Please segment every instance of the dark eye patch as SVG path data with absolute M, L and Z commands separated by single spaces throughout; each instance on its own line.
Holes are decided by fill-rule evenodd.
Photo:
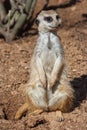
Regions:
M 52 22 L 53 20 L 53 18 L 49 16 L 48 17 L 44 17 L 44 20 L 48 22 Z
M 56 16 L 57 21 L 60 17 L 59 15 L 56 15 Z
M 40 21 L 37 19 L 36 18 L 35 22 L 37 26 L 39 25 Z

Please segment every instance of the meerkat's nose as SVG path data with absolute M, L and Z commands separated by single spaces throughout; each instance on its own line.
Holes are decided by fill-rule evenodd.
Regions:
M 56 18 L 57 20 L 61 18 L 60 17 L 59 15 L 56 15 Z

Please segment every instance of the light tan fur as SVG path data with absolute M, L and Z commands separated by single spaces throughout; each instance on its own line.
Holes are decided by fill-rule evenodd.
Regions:
M 62 113 L 64 112 L 68 112 L 71 108 L 73 104 L 74 95 L 74 91 L 69 82 L 67 77 L 65 61 L 63 46 L 62 45 L 59 38 L 56 33 L 56 29 L 61 22 L 61 18 L 59 16 L 55 11 L 51 10 L 47 11 L 42 11 L 38 16 L 36 20 L 36 22 L 38 25 L 39 35 L 32 59 L 31 60 L 31 67 L 30 78 L 26 88 L 27 102 L 27 103 L 20 108 L 16 114 L 15 119 L 19 119 L 26 110 L 28 110 L 31 112 L 35 113 L 39 113 L 42 111 L 56 111 L 56 115 L 59 121 L 61 121 L 64 119 Z

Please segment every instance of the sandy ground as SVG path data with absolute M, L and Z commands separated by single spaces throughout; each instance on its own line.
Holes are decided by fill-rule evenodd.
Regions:
M 76 100 L 75 98 L 74 106 L 73 110 L 69 113 L 65 113 L 64 115 L 65 119 L 63 122 L 57 122 L 55 119 L 55 112 L 51 112 L 47 113 L 45 112 L 40 115 L 34 116 L 35 115 L 31 115 L 29 118 L 26 114 L 20 120 L 16 121 L 14 120 L 14 116 L 17 110 L 25 101 L 24 89 L 29 78 L 29 73 L 30 61 L 36 42 L 36 40 L 38 36 L 38 34 L 34 35 L 34 30 L 36 29 L 30 30 L 29 29 L 27 36 L 22 37 L 18 40 L 16 40 L 10 44 L 5 43 L 4 39 L 0 39 L 0 130 L 87 130 L 87 0 L 81 0 L 80 2 L 76 1 L 73 5 L 65 6 L 64 8 L 58 9 L 57 10 L 62 18 L 63 23 L 61 27 L 58 31 L 58 35 L 60 36 L 62 43 L 64 47 L 66 60 L 67 60 L 68 72 L 68 76 L 75 90 Z

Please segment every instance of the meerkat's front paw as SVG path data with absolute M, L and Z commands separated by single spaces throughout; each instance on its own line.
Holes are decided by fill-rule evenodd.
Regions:
M 42 77 L 41 78 L 41 82 L 43 85 L 45 89 L 47 85 L 46 81 L 46 78 L 44 76 Z
M 50 88 L 52 88 L 54 85 L 54 81 L 52 79 L 49 83 Z
M 54 77 L 55 78 L 51 77 L 49 83 L 50 88 L 52 88 L 55 84 L 56 78 Z
M 57 77 L 57 76 L 53 74 L 53 76 L 52 74 L 49 81 L 49 85 L 51 89 L 55 84 Z

